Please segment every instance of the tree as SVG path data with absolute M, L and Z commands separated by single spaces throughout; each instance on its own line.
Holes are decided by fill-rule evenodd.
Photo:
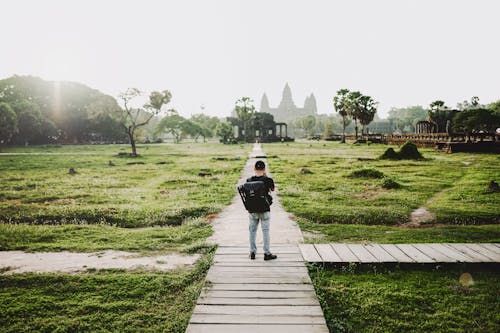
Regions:
M 38 138 L 42 135 L 42 122 L 43 118 L 37 105 L 29 101 L 22 101 L 22 102 L 15 104 L 13 109 L 16 113 L 17 117 L 17 123 L 18 129 L 17 133 L 13 136 L 12 141 L 15 144 L 20 144 L 33 143 Z
M 361 116 L 361 108 L 360 99 L 363 95 L 358 91 L 352 91 L 354 92 L 349 92 L 347 95 L 346 101 L 347 111 L 350 117 L 354 120 L 355 124 L 355 135 L 356 141 L 358 138 L 358 124 L 357 126 L 358 121 Z
M 152 118 L 160 113 L 163 106 L 169 103 L 171 99 L 171 94 L 167 89 L 161 92 L 153 91 L 149 97 L 149 103 L 145 104 L 142 108 L 134 108 L 130 105 L 133 100 L 142 95 L 142 92 L 136 88 L 129 88 L 118 96 L 123 101 L 123 108 L 119 112 L 119 120 L 129 139 L 132 151 L 131 156 L 133 157 L 137 157 L 136 143 L 135 144 L 136 139 L 135 135 L 138 128 L 146 125 Z
M 9 142 L 11 138 L 18 130 L 17 125 L 17 118 L 16 114 L 12 109 L 9 104 L 1 102 L 0 105 L 0 143 L 5 143 Z
M 437 100 L 430 103 L 430 107 L 428 111 L 428 120 L 436 126 L 436 132 L 440 132 L 445 130 L 446 124 L 450 117 L 449 116 L 447 111 L 449 108 L 445 105 L 445 101 Z
M 409 132 L 415 132 L 415 126 L 418 121 L 422 121 L 426 120 L 427 116 L 427 111 L 421 106 L 409 106 L 402 108 L 392 108 L 388 113 L 388 118 L 394 120 L 392 121 L 396 124 L 396 128 L 402 132 L 400 133 Z
M 173 110 L 169 110 L 169 115 L 162 118 L 158 124 L 156 129 L 157 133 L 161 133 L 165 132 L 173 136 L 175 143 L 180 143 L 185 136 L 189 134 L 192 127 L 193 123 L 180 116 L 177 111 Z
M 497 112 L 491 109 L 480 108 L 476 109 L 469 109 L 459 112 L 454 116 L 453 121 L 453 130 L 456 132 L 464 132 L 469 136 L 474 131 L 483 131 L 489 133 L 495 133 L 496 128 L 500 127 L 500 112 Z
M 349 93 L 349 89 L 341 89 L 337 91 L 337 95 L 333 98 L 333 102 L 335 110 L 337 111 L 342 118 L 342 138 L 341 143 L 345 143 L 345 130 L 347 126 L 348 126 L 350 122 L 349 117 L 348 106 L 347 101 L 347 97 Z
M 203 141 L 205 142 L 207 137 L 208 138 L 212 138 L 216 130 L 217 126 L 220 122 L 220 119 L 216 117 L 212 116 L 208 116 L 203 114 L 197 114 L 192 116 L 191 115 L 190 121 L 200 126 L 199 136 L 203 137 Z
M 306 136 L 313 136 L 315 133 L 316 118 L 312 115 L 309 115 L 304 117 L 298 118 L 295 122 L 296 126 L 304 131 Z
M 325 123 L 323 134 L 323 139 L 327 139 L 331 137 L 334 133 L 333 128 L 333 124 L 329 122 Z
M 208 129 L 214 134 L 217 127 L 217 125 L 222 121 L 217 117 L 213 116 L 209 116 L 201 113 L 202 114 L 196 114 L 191 116 L 190 120 Z M 211 136 L 206 136 L 209 137 Z
M 223 122 L 220 122 L 217 126 L 216 131 L 216 135 L 220 138 L 222 143 L 226 144 L 227 143 L 231 143 L 234 139 L 234 134 L 233 127 L 231 123 L 227 121 Z
M 479 97 L 475 96 L 473 96 L 470 101 L 465 100 L 461 103 L 457 103 L 457 109 L 460 110 L 475 109 L 484 108 L 484 105 L 481 105 L 479 102 Z
M 362 135 L 364 134 L 365 130 L 365 126 L 369 124 L 373 119 L 377 111 L 377 107 L 376 109 L 377 103 L 370 96 L 362 95 L 359 99 L 360 111 L 359 116 L 359 120 L 362 126 Z
M 236 101 L 235 111 L 238 118 L 242 123 L 244 131 L 245 141 L 247 141 L 248 135 L 248 125 L 249 121 L 253 118 L 255 111 L 255 107 L 253 104 L 253 100 L 248 97 L 243 97 Z

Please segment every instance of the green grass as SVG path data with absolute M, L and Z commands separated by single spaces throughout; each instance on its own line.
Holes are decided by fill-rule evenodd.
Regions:
M 426 207 L 436 216 L 432 223 L 462 225 L 495 224 L 500 223 L 500 193 L 487 193 L 488 182 L 492 180 L 500 181 L 500 156 L 493 154 L 445 154 L 429 149 L 420 149 L 424 156 L 424 160 L 410 161 L 391 161 L 377 159 L 387 149 L 387 145 L 362 145 L 342 144 L 335 142 L 316 142 L 312 143 L 266 144 L 263 148 L 270 157 L 269 165 L 280 192 L 285 209 L 299 217 L 316 223 L 329 224 L 395 225 L 407 222 L 412 211 L 422 206 Z M 312 174 L 304 174 L 299 171 L 303 168 L 311 170 Z M 395 182 L 400 186 L 388 186 L 387 179 Z
M 130 151 L 127 145 L 83 146 L 46 146 L 31 148 L 4 148 L 2 152 L 15 153 L 19 155 L 0 155 L 0 223 L 52 224 L 106 224 L 126 227 L 180 225 L 185 219 L 204 216 L 218 212 L 231 201 L 235 193 L 235 186 L 249 150 L 249 146 L 225 146 L 214 143 L 194 144 L 164 144 L 139 146 L 138 150 L 142 155 L 136 159 L 117 155 Z M 73 175 L 68 173 L 69 168 L 74 168 L 77 173 Z M 210 174 L 203 178 L 200 173 Z M 110 160 L 115 166 L 109 165 Z
M 330 332 L 496 332 L 500 326 L 500 277 L 497 272 L 487 271 L 470 272 L 475 283 L 469 287 L 464 287 L 458 282 L 462 271 L 455 269 L 438 270 L 430 271 L 413 269 L 409 270 L 360 271 L 351 266 L 341 270 L 325 269 L 313 267 L 309 270 L 325 315 Z
M 176 227 L 160 227 L 135 229 L 127 228 L 121 228 L 105 225 L 72 225 L 48 226 L 17 224 L 0 224 L 0 250 L 49 251 L 59 251 L 86 252 L 99 251 L 108 249 L 141 252 L 168 252 L 175 251 L 188 252 L 205 248 L 205 239 L 213 233 L 209 223 L 199 219 L 194 221 L 190 221 Z
M 210 265 L 212 255 L 207 255 L 192 269 L 186 269 L 164 273 L 154 273 L 107 271 L 79 275 L 57 274 L 19 274 L 10 276 L 0 275 L 0 331 L 5 332 L 167 332 L 184 332 L 186 328 L 193 308 L 203 285 L 206 272 Z

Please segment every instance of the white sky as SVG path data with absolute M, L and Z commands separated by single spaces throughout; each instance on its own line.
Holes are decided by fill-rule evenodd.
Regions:
M 266 92 L 273 107 L 279 103 L 284 85 L 289 82 L 296 105 L 302 106 L 306 95 L 313 92 L 317 99 L 319 113 L 333 113 L 331 100 L 337 90 L 343 88 L 361 91 L 379 101 L 379 116 L 384 117 L 392 106 L 427 105 L 434 100 L 442 99 L 450 106 L 476 95 L 484 104 L 500 99 L 500 1 L 472 0 L 351 0 L 347 1 L 319 0 L 298 1 L 286 0 L 182 0 L 176 1 L 68 0 L 1 0 L 0 12 L 1 49 L 0 54 L 0 79 L 14 74 L 39 76 L 45 79 L 78 81 L 114 96 L 128 87 L 136 87 L 146 91 L 169 89 L 173 94 L 172 106 L 185 116 L 200 112 L 200 106 L 205 105 L 204 113 L 227 117 L 237 98 L 250 95 L 258 108 L 262 94 Z

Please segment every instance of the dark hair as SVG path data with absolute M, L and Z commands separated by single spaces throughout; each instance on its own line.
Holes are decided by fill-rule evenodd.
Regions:
M 265 168 L 265 163 L 263 161 L 259 160 L 255 163 L 255 169 L 258 170 L 264 170 Z

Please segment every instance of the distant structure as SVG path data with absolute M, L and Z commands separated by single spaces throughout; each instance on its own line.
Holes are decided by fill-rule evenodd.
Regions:
M 275 108 L 270 107 L 268 98 L 265 92 L 263 95 L 261 101 L 260 112 L 272 114 L 276 120 L 276 121 L 289 123 L 294 120 L 298 118 L 310 115 L 317 115 L 317 108 L 315 95 L 311 93 L 305 100 L 303 108 L 297 107 L 294 102 L 292 96 L 292 92 L 287 82 L 283 91 L 281 103 Z
M 228 117 L 227 119 L 233 126 L 235 140 L 239 142 L 247 142 L 251 143 L 256 142 L 283 142 L 294 141 L 293 138 L 288 137 L 288 128 L 286 123 L 282 122 L 275 122 L 272 114 L 260 112 L 256 112 L 249 121 L 245 124 L 239 119 L 235 117 Z

